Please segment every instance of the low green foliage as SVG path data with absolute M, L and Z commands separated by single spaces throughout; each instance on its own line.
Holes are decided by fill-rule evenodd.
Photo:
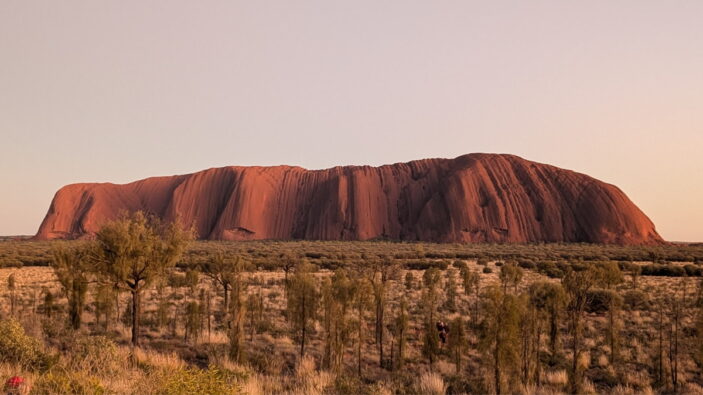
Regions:
M 159 387 L 155 393 L 159 395 L 188 395 L 192 394 L 213 395 L 218 395 L 235 394 L 239 392 L 232 380 L 232 377 L 216 367 L 211 367 L 207 369 L 184 368 L 168 373 L 163 377 Z
M 27 335 L 21 325 L 13 318 L 8 320 L 0 320 L 0 362 L 10 363 L 14 363 L 19 365 L 26 369 L 42 371 L 46 370 L 54 364 L 56 358 L 45 352 L 38 340 Z
M 87 375 L 84 372 L 76 371 L 53 370 L 39 377 L 32 387 L 30 394 L 43 395 L 61 395 L 65 394 L 84 395 L 101 395 L 107 393 L 106 389 L 101 385 L 98 379 Z

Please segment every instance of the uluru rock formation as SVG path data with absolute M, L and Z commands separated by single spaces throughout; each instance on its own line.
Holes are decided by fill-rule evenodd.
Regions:
M 183 223 L 194 226 L 201 239 L 226 240 L 280 239 L 359 240 L 377 239 L 443 242 L 576 242 L 634 244 L 651 244 L 663 242 L 651 221 L 620 189 L 583 174 L 529 161 L 510 155 L 488 154 L 470 154 L 451 159 L 428 159 L 377 167 L 363 166 L 347 166 L 321 170 L 309 170 L 290 166 L 213 168 L 192 174 L 150 178 L 123 185 L 104 183 L 67 185 L 57 192 L 36 236 L 40 239 L 72 239 L 90 236 L 106 221 L 118 217 L 121 213 L 142 210 L 170 221 L 179 218 Z

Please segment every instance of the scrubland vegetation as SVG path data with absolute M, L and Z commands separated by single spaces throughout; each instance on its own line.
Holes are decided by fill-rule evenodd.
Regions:
M 703 290 L 702 286 L 703 246 L 675 245 L 632 247 L 567 244 L 521 245 L 476 245 L 373 242 L 192 242 L 192 235 L 137 215 L 105 226 L 94 241 L 54 242 L 0 241 L 0 296 L 4 298 L 0 315 L 0 380 L 19 374 L 28 381 L 23 391 L 38 394 L 183 394 L 296 393 L 302 394 L 579 393 L 703 393 Z M 443 343 L 436 322 L 447 323 L 449 330 Z

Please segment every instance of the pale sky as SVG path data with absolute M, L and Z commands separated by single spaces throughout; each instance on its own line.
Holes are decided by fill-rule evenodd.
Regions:
M 0 0 L 0 235 L 35 233 L 57 188 L 78 182 L 128 182 L 151 176 L 187 173 L 213 167 L 232 165 L 297 165 L 312 169 L 351 164 L 376 165 L 432 157 L 451 157 L 474 152 L 508 153 L 588 174 L 618 186 L 652 219 L 665 240 L 703 242 L 703 1 L 407 1 L 296 1 L 69 1 Z

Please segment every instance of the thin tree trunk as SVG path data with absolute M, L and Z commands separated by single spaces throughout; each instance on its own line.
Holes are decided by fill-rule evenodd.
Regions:
M 302 320 L 301 343 L 301 347 L 300 351 L 301 361 L 304 355 L 305 342 L 306 334 L 306 307 L 307 309 L 306 302 L 306 297 L 304 293 L 303 292 L 302 299 Z
M 535 378 L 537 388 L 541 387 L 541 364 L 540 351 L 542 331 L 541 325 L 539 325 L 537 329 L 536 343 L 534 347 L 535 349 L 536 360 L 535 373 Z
M 379 353 L 379 366 L 383 368 L 384 356 L 384 346 L 383 348 L 384 341 L 383 334 L 383 330 L 384 308 L 382 300 L 378 307 L 379 316 L 377 327 L 378 325 Z
M 494 379 L 496 395 L 501 395 L 501 382 L 500 359 L 500 351 L 499 353 L 500 338 L 497 336 L 494 351 Z
M 223 308 L 226 313 L 228 311 L 229 303 L 229 285 L 225 283 L 226 284 L 223 284 L 223 294 L 224 299 L 223 302 Z
M 139 345 L 139 334 L 140 318 L 140 289 L 136 285 L 132 290 L 132 345 L 136 347 Z
M 572 366 L 572 392 L 576 393 L 580 392 L 580 376 L 578 366 L 578 362 L 580 347 L 580 324 L 578 314 L 578 312 L 573 312 L 574 316 L 572 318 L 573 332 L 574 330 L 573 336 L 572 353 L 573 351 Z
M 665 381 L 664 375 L 663 364 L 664 353 L 663 344 L 663 327 L 664 329 L 663 322 L 663 308 L 660 303 L 659 308 L 658 328 L 659 340 L 658 349 L 659 353 L 658 364 L 658 375 L 659 382 L 662 386 Z
M 550 363 L 554 364 L 556 360 L 557 349 L 558 335 L 558 320 L 556 311 L 552 311 L 550 314 Z
M 358 376 L 361 377 L 362 373 L 361 353 L 362 341 L 362 313 L 361 308 L 360 306 L 358 313 L 359 311 L 358 332 L 358 347 L 357 351 L 358 363 Z

